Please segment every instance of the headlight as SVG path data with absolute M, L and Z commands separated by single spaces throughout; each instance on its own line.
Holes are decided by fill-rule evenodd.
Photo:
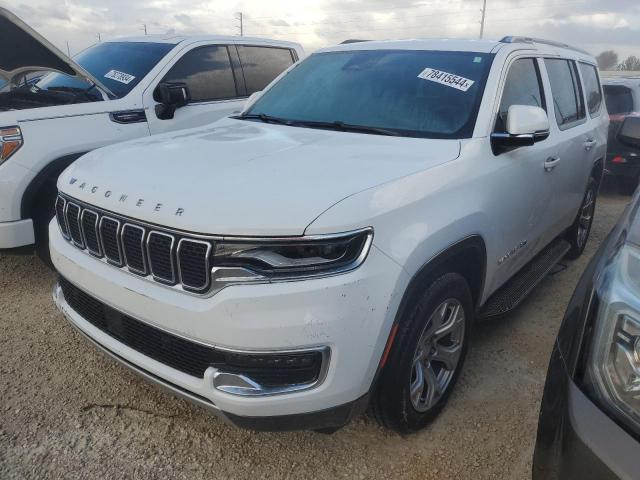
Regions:
M 611 264 L 607 266 L 599 280 L 596 292 L 598 302 L 591 353 L 588 359 L 585 379 L 588 387 L 602 406 L 611 414 L 637 433 L 640 433 L 640 249 L 625 244 Z
M 20 128 L 16 126 L 12 127 L 0 128 L 0 164 L 1 164 L 15 153 L 23 145 L 23 140 Z
M 213 278 L 219 288 L 221 284 L 255 282 L 283 281 L 331 275 L 345 272 L 356 268 L 365 260 L 372 242 L 373 230 L 368 228 L 359 231 L 333 235 L 324 235 L 295 239 L 238 240 L 226 239 L 215 243 L 213 271 Z

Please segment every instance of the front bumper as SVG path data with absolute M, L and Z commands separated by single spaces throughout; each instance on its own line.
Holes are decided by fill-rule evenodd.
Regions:
M 396 312 L 400 296 L 393 292 L 403 292 L 408 278 L 402 269 L 374 247 L 362 267 L 343 275 L 304 281 L 258 285 L 229 286 L 211 297 L 199 297 L 172 290 L 98 261 L 65 241 L 53 221 L 50 228 L 51 259 L 61 275 L 108 306 L 156 328 L 215 348 L 272 353 L 297 349 L 325 347 L 330 349 L 330 358 L 323 381 L 313 388 L 297 392 L 250 397 L 231 394 L 214 388 L 210 376 L 196 377 L 174 369 L 123 344 L 85 320 L 66 304 L 63 296 L 56 294 L 58 306 L 75 327 L 121 362 L 177 393 L 212 409 L 241 426 L 266 429 L 331 427 L 348 420 L 369 391 Z
M 619 479 L 638 479 L 638 469 L 637 460 L 640 456 L 640 443 L 610 418 L 584 394 L 568 375 L 557 346 L 553 352 L 542 403 L 539 427 L 533 465 L 533 480 L 568 479 L 600 480 Z
M 34 244 L 35 240 L 33 224 L 31 219 L 8 222 L 0 222 L 0 251 L 5 250 L 16 249 Z

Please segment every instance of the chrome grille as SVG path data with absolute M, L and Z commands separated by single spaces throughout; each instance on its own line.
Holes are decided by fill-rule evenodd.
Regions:
M 98 215 L 94 212 L 84 209 L 81 215 L 81 224 L 87 249 L 93 255 L 100 257 L 102 256 L 102 251 L 100 246 L 98 230 Z
M 56 200 L 55 208 L 56 212 L 56 216 L 59 227 L 64 238 L 68 240 L 69 236 L 68 227 L 66 221 L 65 214 L 66 200 L 59 196 Z
M 208 241 L 195 238 L 190 238 L 189 234 L 161 228 L 116 215 L 92 206 L 59 195 L 56 201 L 56 211 L 62 235 L 77 247 L 110 264 L 151 280 L 197 294 L 207 293 L 211 284 L 211 263 L 214 240 Z
M 119 237 L 121 230 L 119 221 L 109 217 L 103 216 L 100 220 L 99 231 L 105 256 L 108 262 L 118 266 L 123 266 L 123 260 Z
M 80 220 L 80 216 L 81 210 L 79 206 L 75 203 L 67 202 L 66 209 L 66 218 L 69 232 L 72 242 L 77 246 L 84 249 L 84 243 L 81 231 Z
M 147 247 L 150 271 L 156 281 L 171 284 L 175 284 L 177 280 L 175 271 L 174 260 L 173 261 L 175 237 L 174 236 L 155 231 L 151 231 L 148 236 L 147 241 Z
M 123 226 L 122 233 L 122 243 L 125 262 L 130 271 L 143 275 L 146 275 L 147 271 L 146 264 L 146 258 L 144 244 L 145 229 L 139 226 L 127 223 Z

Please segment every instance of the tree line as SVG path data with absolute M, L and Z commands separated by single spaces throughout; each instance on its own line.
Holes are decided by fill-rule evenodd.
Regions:
M 620 63 L 618 54 L 612 50 L 608 50 L 599 54 L 596 58 L 600 69 L 605 70 L 632 71 L 640 71 L 640 59 L 632 54 Z

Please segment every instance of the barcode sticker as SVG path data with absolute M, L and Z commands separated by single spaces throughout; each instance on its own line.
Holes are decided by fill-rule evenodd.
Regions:
M 453 74 L 432 68 L 425 68 L 418 76 L 418 78 L 434 82 L 457 89 L 461 91 L 466 92 L 475 82 L 472 80 Z
M 124 84 L 128 84 L 135 79 L 135 76 L 122 72 L 112 69 L 104 75 L 104 77 L 117 81 Z

